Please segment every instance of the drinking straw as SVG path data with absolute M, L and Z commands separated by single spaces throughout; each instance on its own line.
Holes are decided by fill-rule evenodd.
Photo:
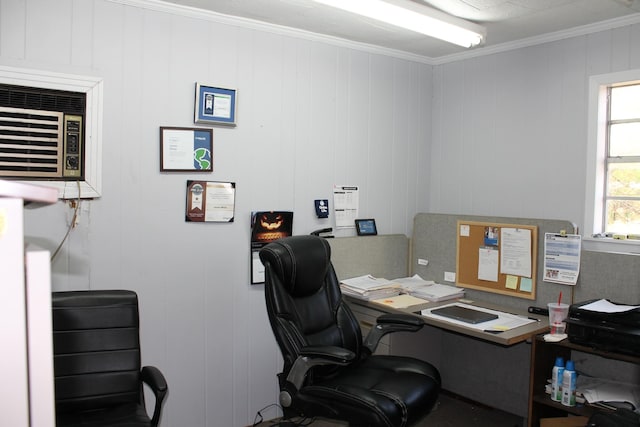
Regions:
M 560 291 L 558 301 L 558 306 L 560 306 L 562 298 L 562 291 Z

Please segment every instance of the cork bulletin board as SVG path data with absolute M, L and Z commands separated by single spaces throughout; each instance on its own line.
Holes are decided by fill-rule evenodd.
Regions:
M 533 225 L 512 224 L 458 220 L 457 227 L 456 281 L 458 286 L 528 299 L 535 300 L 536 296 L 536 282 L 538 243 L 538 227 Z

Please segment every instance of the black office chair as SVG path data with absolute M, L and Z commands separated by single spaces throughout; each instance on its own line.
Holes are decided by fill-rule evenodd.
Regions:
M 280 400 L 286 419 L 299 416 L 327 418 L 346 421 L 352 426 L 401 427 L 414 425 L 430 412 L 437 400 L 441 384 L 439 372 L 429 363 L 408 357 L 379 355 L 372 355 L 380 338 L 387 333 L 397 331 L 418 331 L 423 325 L 422 319 L 408 314 L 387 314 L 378 318 L 378 323 L 363 342 L 358 322 L 342 298 L 340 287 L 330 260 L 330 247 L 325 239 L 317 236 L 292 236 L 267 244 L 259 253 L 265 268 L 265 297 L 270 323 L 284 360 L 283 372 L 279 374 Z
M 54 292 L 52 296 L 56 427 L 154 427 L 158 426 L 165 396 L 167 392 L 167 384 L 163 375 L 156 367 L 149 366 L 141 367 L 139 332 L 138 299 L 135 292 L 122 290 Z M 155 407 L 151 420 L 146 412 L 142 382 L 149 385 L 155 396 Z

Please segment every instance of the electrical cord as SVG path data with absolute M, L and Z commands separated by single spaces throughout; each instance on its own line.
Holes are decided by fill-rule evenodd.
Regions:
M 73 216 L 66 233 L 62 240 L 56 249 L 53 253 L 50 258 L 51 262 L 55 259 L 60 250 L 67 239 L 72 229 L 75 227 L 79 209 L 81 197 L 81 189 L 80 182 L 76 181 L 78 188 L 78 194 L 75 205 L 74 212 Z
M 280 405 L 276 404 L 271 404 L 264 407 L 258 411 L 257 412 L 254 418 L 254 423 L 253 421 L 252 427 L 256 426 L 264 421 L 264 419 L 261 412 L 262 412 L 273 407 L 275 407 L 281 409 Z
M 315 417 L 313 418 L 307 418 L 305 417 L 298 421 L 286 420 L 279 420 L 274 424 L 270 425 L 273 427 L 304 427 L 308 426 L 315 421 Z M 278 409 L 283 410 L 281 406 L 277 404 L 270 404 L 261 409 L 257 412 L 253 422 L 252 427 L 255 427 L 264 421 L 262 414 L 264 411 L 273 407 L 280 408 Z

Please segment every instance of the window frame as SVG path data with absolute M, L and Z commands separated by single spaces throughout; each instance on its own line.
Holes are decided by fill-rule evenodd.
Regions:
M 585 203 L 583 239 L 585 249 L 599 251 L 630 252 L 638 252 L 640 248 L 640 241 L 630 240 L 620 240 L 597 236 L 602 233 L 605 197 L 608 133 L 608 96 L 610 87 L 633 83 L 640 83 L 640 69 L 589 76 L 587 153 Z

